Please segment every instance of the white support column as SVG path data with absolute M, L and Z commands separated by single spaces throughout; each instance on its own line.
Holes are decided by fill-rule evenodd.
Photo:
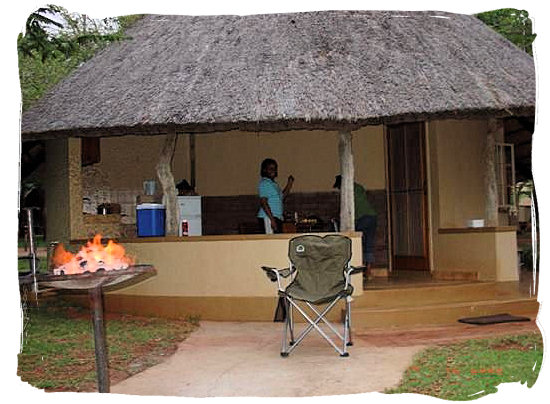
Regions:
M 166 209 L 165 226 L 166 231 L 165 234 L 168 235 L 177 236 L 179 228 L 179 211 L 177 203 L 177 196 L 175 183 L 171 168 L 171 164 L 173 159 L 177 140 L 177 134 L 174 130 L 172 133 L 167 134 L 158 163 L 156 167 L 157 171 L 157 175 L 160 181 L 163 192 L 163 203 Z
M 488 129 L 486 139 L 486 144 L 484 154 L 485 165 L 484 182 L 486 194 L 486 200 L 485 204 L 486 212 L 486 226 L 493 227 L 498 225 L 498 199 L 495 154 L 496 140 L 499 134 L 503 129 L 503 124 L 502 120 L 494 118 L 490 118 L 488 124 Z
M 354 231 L 355 227 L 355 219 L 354 214 L 355 210 L 354 203 L 354 168 L 352 148 L 352 135 L 350 131 L 339 131 L 340 172 L 342 177 L 340 204 L 340 231 L 345 232 Z

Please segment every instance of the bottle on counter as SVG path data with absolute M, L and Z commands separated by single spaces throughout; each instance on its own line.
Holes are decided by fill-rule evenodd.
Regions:
M 188 236 L 189 234 L 189 225 L 188 220 L 183 219 L 181 223 L 182 229 L 182 236 Z

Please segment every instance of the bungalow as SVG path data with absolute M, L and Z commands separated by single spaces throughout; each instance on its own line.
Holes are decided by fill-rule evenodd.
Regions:
M 116 238 L 141 262 L 155 265 L 158 276 L 107 296 L 107 309 L 170 315 L 199 314 L 204 318 L 270 320 L 275 290 L 259 269 L 260 265 L 286 266 L 287 241 L 299 231 L 332 232 L 331 219 L 339 218 L 340 230 L 352 238 L 355 264 L 361 263 L 360 235 L 353 230 L 352 181 L 364 184 L 378 213 L 375 274 L 393 279 L 412 274 L 429 279 L 464 280 L 502 285 L 518 281 L 516 229 L 513 225 L 513 145 L 507 143 L 507 130 L 533 119 L 535 108 L 535 71 L 533 59 L 472 16 L 440 12 L 354 11 L 322 11 L 316 12 L 238 16 L 198 16 L 146 15 L 127 32 L 128 38 L 108 47 L 82 66 L 22 115 L 22 140 L 45 140 L 47 178 L 45 182 L 48 241 L 83 240 L 97 233 Z M 285 205 L 289 218 L 299 217 L 289 233 L 271 235 L 253 234 L 258 202 L 256 194 L 260 163 L 266 156 L 278 160 L 280 179 L 292 174 L 297 179 Z M 166 237 L 136 237 L 136 201 L 144 201 L 142 182 L 158 177 L 166 210 Z M 201 236 L 180 237 L 175 183 L 186 178 L 201 197 Z M 105 203 L 121 205 L 120 214 L 96 215 L 96 206 Z M 342 198 L 332 187 L 335 174 L 343 173 Z M 315 227 L 300 226 L 302 218 L 313 220 Z M 362 287 L 355 287 L 358 300 L 363 294 Z

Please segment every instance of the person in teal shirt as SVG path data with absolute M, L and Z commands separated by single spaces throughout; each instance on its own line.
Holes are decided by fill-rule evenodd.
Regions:
M 258 186 L 258 194 L 260 198 L 260 208 L 257 215 L 258 220 L 264 229 L 266 234 L 278 233 L 282 233 L 283 211 L 283 201 L 289 193 L 292 187 L 295 178 L 291 174 L 288 178 L 287 184 L 283 191 L 279 186 L 275 180 L 278 174 L 278 167 L 277 163 L 274 159 L 268 158 L 261 163 L 260 173 L 261 177 Z
M 377 223 L 377 212 L 369 201 L 367 197 L 365 188 L 361 185 L 354 182 L 354 194 L 355 216 L 355 230 L 363 232 L 362 233 L 363 265 L 367 266 L 367 271 L 370 271 L 370 269 L 375 260 L 374 253 L 374 246 Z M 337 175 L 334 182 L 333 188 L 341 189 L 341 175 Z

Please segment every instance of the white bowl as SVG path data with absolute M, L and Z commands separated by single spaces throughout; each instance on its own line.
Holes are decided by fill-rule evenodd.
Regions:
M 468 227 L 475 228 L 485 227 L 484 226 L 484 219 L 471 219 L 473 220 L 468 220 Z

